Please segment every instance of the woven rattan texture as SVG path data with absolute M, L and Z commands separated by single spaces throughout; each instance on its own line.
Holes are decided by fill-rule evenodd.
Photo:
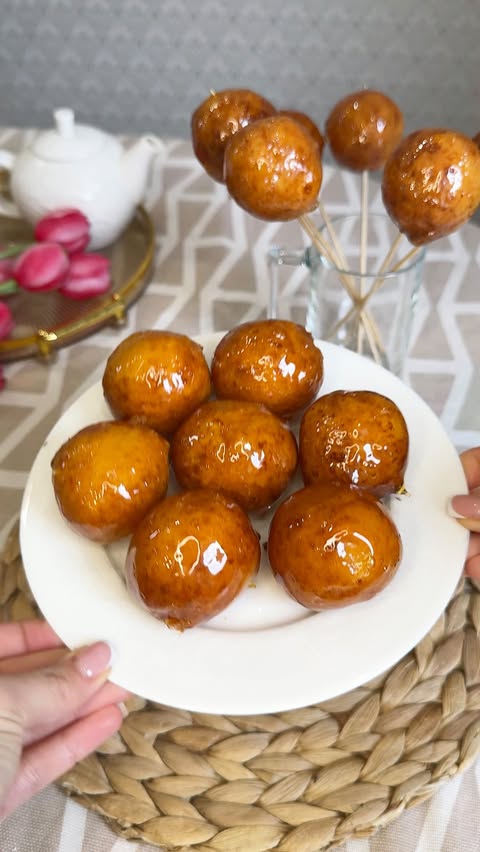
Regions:
M 118 834 L 180 852 L 261 852 L 274 849 L 280 852 L 315 852 L 332 848 L 350 838 L 366 836 L 393 820 L 405 809 L 428 799 L 444 780 L 467 769 L 480 751 L 480 595 L 477 585 L 462 580 L 445 613 L 417 647 L 388 672 L 368 684 L 334 700 L 293 711 L 268 715 L 237 717 L 191 713 L 133 698 L 129 703 L 130 712 L 119 733 L 61 779 L 62 787 L 80 803 L 102 815 Z M 0 608 L 2 619 L 18 620 L 38 615 L 26 582 L 15 527 L 0 558 Z

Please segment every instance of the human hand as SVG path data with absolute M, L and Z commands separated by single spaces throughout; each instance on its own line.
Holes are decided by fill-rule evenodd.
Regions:
M 450 501 L 449 512 L 461 524 L 472 532 L 470 539 L 465 570 L 468 575 L 475 579 L 480 580 L 480 447 L 467 450 L 459 456 L 468 482 L 469 494 L 454 496 Z
M 123 719 L 122 711 L 117 705 L 128 697 L 128 692 L 107 682 L 111 653 L 108 643 L 100 642 L 70 653 L 46 622 L 38 621 L 26 622 L 0 624 L 0 819 L 53 781 L 94 750 L 120 727 Z

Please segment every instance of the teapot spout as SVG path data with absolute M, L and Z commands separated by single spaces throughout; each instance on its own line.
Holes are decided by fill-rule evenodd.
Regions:
M 155 157 L 164 152 L 164 146 L 162 142 L 154 136 L 147 135 L 142 137 L 127 151 L 123 154 L 125 181 L 126 185 L 135 204 L 141 203 L 144 198 L 151 174 L 152 167 Z

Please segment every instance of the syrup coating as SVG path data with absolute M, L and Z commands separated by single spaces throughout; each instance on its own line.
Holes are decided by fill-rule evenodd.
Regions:
M 349 391 L 337 390 L 319 398 L 304 413 L 300 427 L 299 442 L 300 465 L 306 485 L 327 480 L 336 480 L 370 490 L 378 496 L 398 491 L 402 486 L 408 456 L 409 440 L 408 430 L 404 417 L 394 402 L 381 394 L 371 391 Z
M 382 194 L 386 210 L 401 232 L 415 245 L 423 245 L 453 232 L 472 216 L 480 202 L 480 150 L 473 140 L 458 132 L 442 129 L 423 129 L 412 133 L 404 139 L 386 163 L 382 183 Z
M 218 398 L 260 402 L 280 417 L 289 416 L 303 409 L 313 400 L 323 381 L 323 355 L 315 344 L 312 336 L 304 327 L 291 321 L 271 319 L 244 323 L 237 326 L 224 336 L 215 350 L 211 368 L 213 385 Z
M 247 512 L 265 508 L 272 504 L 286 488 L 296 468 L 297 462 L 297 446 L 293 434 L 285 424 L 265 407 L 257 403 L 225 400 L 215 400 L 204 403 L 182 424 L 173 436 L 171 447 L 172 466 L 179 484 L 184 488 L 196 488 L 201 487 L 217 489 L 234 500 Z
M 302 605 L 314 610 L 340 607 L 368 599 L 380 591 L 394 576 L 401 558 L 401 542 L 399 534 L 386 509 L 370 494 L 336 482 L 325 482 L 297 491 L 284 501 L 276 511 L 271 524 L 268 542 L 268 555 L 273 572 L 291 596 Z
M 275 114 L 275 107 L 259 94 L 247 89 L 229 89 L 213 93 L 196 108 L 191 119 L 191 131 L 194 153 L 210 177 L 219 182 L 223 182 L 225 146 L 230 138 L 239 130 L 254 121 Z
M 55 454 L 51 464 L 54 493 L 61 513 L 74 529 L 85 537 L 101 543 L 111 542 L 130 534 L 143 517 L 157 501 L 162 499 L 167 490 L 169 470 L 167 441 L 154 431 L 144 426 L 120 422 L 108 421 L 89 425 L 78 432 L 64 443 Z
M 319 148 L 309 131 L 287 115 L 277 115 L 257 121 L 240 130 L 231 137 L 225 149 L 224 173 L 227 189 L 238 205 L 257 218 L 274 221 L 287 221 L 308 213 L 315 207 L 322 180 L 322 166 Z
M 284 115 L 288 116 L 302 125 L 307 130 L 317 143 L 320 155 L 322 155 L 325 143 L 324 137 L 316 124 L 308 115 L 303 112 L 295 110 L 279 110 L 276 115 Z
M 348 95 L 339 101 L 333 108 L 328 117 L 326 124 L 326 135 L 333 155 L 340 165 L 355 171 L 372 170 L 381 169 L 389 156 L 399 143 L 403 132 L 403 115 L 396 103 L 381 92 L 365 89 Z
M 169 496 L 155 506 L 137 527 L 132 538 L 126 561 L 127 584 L 134 595 L 141 600 L 153 615 L 173 628 L 184 630 L 216 615 L 226 607 L 257 572 L 260 560 L 260 542 L 245 512 L 232 501 L 218 493 L 203 489 L 199 489 Z
M 209 397 L 211 390 L 210 372 L 201 347 L 187 336 L 172 332 L 151 330 L 133 333 L 122 341 L 108 357 L 103 377 L 103 389 L 105 397 L 115 417 L 145 424 L 168 436 L 199 405 Z

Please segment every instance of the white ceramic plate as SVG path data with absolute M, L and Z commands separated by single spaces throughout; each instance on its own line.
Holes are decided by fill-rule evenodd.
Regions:
M 469 534 L 445 513 L 448 496 L 464 491 L 467 484 L 456 452 L 436 416 L 412 390 L 375 363 L 329 343 L 319 342 L 326 363 L 322 394 L 335 389 L 372 389 L 391 397 L 406 417 L 410 438 L 409 461 L 405 480 L 410 496 L 391 500 L 391 509 L 403 539 L 403 560 L 391 584 L 370 601 L 322 613 L 312 613 L 291 600 L 273 578 L 264 553 L 256 588 L 248 588 L 223 613 L 204 625 L 179 633 L 165 628 L 128 595 L 121 575 L 127 541 L 106 549 L 72 532 L 58 511 L 51 484 L 50 462 L 58 446 L 83 426 L 110 417 L 99 383 L 83 394 L 57 422 L 35 460 L 25 492 L 21 516 L 21 547 L 28 581 L 43 614 L 70 648 L 103 638 L 111 642 L 114 652 L 112 680 L 141 696 L 175 707 L 220 714 L 259 714 L 306 706 L 353 689 L 391 667 L 426 634 L 447 605 L 462 572 Z M 221 334 L 199 339 L 209 360 Z M 254 525 L 266 541 L 269 516 Z M 298 478 L 290 490 L 301 486 Z

